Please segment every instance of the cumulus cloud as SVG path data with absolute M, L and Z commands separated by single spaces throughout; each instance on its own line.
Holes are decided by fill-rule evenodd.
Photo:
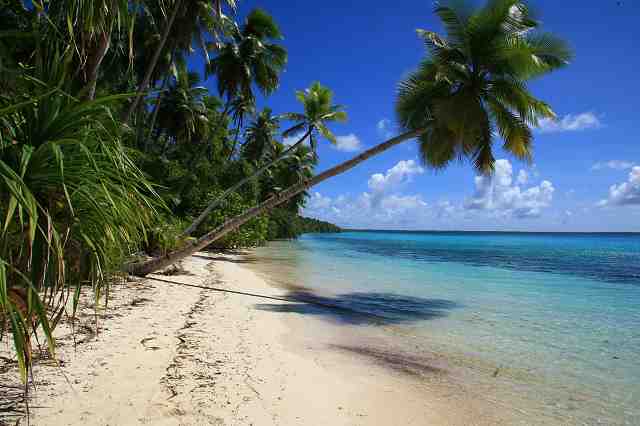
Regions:
M 410 210 L 427 207 L 427 203 L 418 195 L 408 195 L 404 196 L 400 195 L 391 195 L 386 197 L 381 200 L 381 207 L 386 210 L 391 214 L 395 214 L 403 212 Z
M 528 173 L 523 169 L 519 171 L 517 179 L 517 183 L 521 185 L 525 185 L 528 181 Z
M 435 209 L 435 214 L 437 218 L 448 218 L 456 214 L 460 209 L 447 200 L 441 200 L 436 204 Z
M 333 199 L 316 192 L 309 197 L 304 210 L 304 214 L 348 226 L 389 226 L 394 227 L 416 225 L 426 213 L 429 207 L 426 201 L 419 195 L 405 195 L 397 192 L 416 175 L 424 173 L 424 169 L 413 160 L 401 160 L 384 173 L 374 173 L 368 180 L 368 190 L 357 196 L 342 195 Z
M 468 210 L 479 210 L 488 211 L 500 216 L 508 216 L 518 218 L 531 218 L 540 216 L 542 209 L 550 206 L 555 188 L 550 181 L 544 180 L 538 185 L 522 190 L 520 186 L 524 184 L 522 177 L 519 173 L 515 186 L 513 182 L 513 169 L 511 163 L 505 159 L 496 160 L 494 174 L 490 176 L 475 176 L 475 194 L 464 202 L 464 208 Z
M 602 206 L 615 206 L 636 205 L 640 205 L 640 166 L 633 166 L 629 174 L 627 181 L 616 185 L 612 185 L 609 190 L 608 198 L 600 201 L 597 205 Z
M 425 218 L 431 214 L 430 207 L 426 201 L 419 195 L 414 195 L 391 194 L 382 196 L 378 199 L 371 192 L 364 192 L 357 196 L 343 195 L 332 199 L 319 194 L 312 196 L 316 202 L 308 202 L 303 211 L 304 215 L 318 218 L 345 226 L 364 227 L 377 227 L 398 228 L 419 227 L 425 223 Z M 330 202 L 326 203 L 327 198 Z
M 315 192 L 309 196 L 306 202 L 306 207 L 313 210 L 318 210 L 325 209 L 330 207 L 332 203 L 332 199 L 328 197 L 322 196 L 319 192 Z
M 360 150 L 362 147 L 361 141 L 359 139 L 354 133 L 342 136 L 336 136 L 337 143 L 335 145 L 331 145 L 337 150 L 347 152 L 352 152 Z
M 631 169 L 635 164 L 634 162 L 621 160 L 611 160 L 603 162 L 598 162 L 593 165 L 591 169 L 594 170 L 610 169 L 617 170 L 624 170 Z
M 368 187 L 375 193 L 383 193 L 389 190 L 411 181 L 412 176 L 424 173 L 424 169 L 413 160 L 401 160 L 384 174 L 380 173 L 373 174 L 368 181 Z
M 377 122 L 377 129 L 379 136 L 385 139 L 388 139 L 394 136 L 391 120 L 385 118 Z
M 586 112 L 575 115 L 568 114 L 558 120 L 548 119 L 544 119 L 540 120 L 539 127 L 540 131 L 544 133 L 577 131 L 600 128 L 602 124 L 597 116 L 591 112 Z
M 463 202 L 453 202 L 444 198 L 431 204 L 421 194 L 407 194 L 402 192 L 407 183 L 425 172 L 423 168 L 413 160 L 400 161 L 383 173 L 372 174 L 367 181 L 368 190 L 357 195 L 343 195 L 333 198 L 315 192 L 308 199 L 303 214 L 336 223 L 343 226 L 381 228 L 419 229 L 434 228 L 441 226 L 449 228 L 454 224 L 469 221 L 475 224 L 485 221 L 490 224 L 494 223 L 496 218 L 515 220 L 540 216 L 543 209 L 550 206 L 554 190 L 552 183 L 544 180 L 537 185 L 528 184 L 531 172 L 519 173 L 515 174 L 509 161 L 505 159 L 496 161 L 496 170 L 493 176 L 476 176 L 475 181 L 475 193 Z

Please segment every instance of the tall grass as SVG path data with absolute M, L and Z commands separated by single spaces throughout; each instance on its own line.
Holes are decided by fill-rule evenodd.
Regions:
M 56 346 L 51 332 L 61 319 L 70 302 L 75 315 L 81 286 L 91 285 L 98 300 L 107 288 L 111 274 L 120 268 L 123 259 L 145 240 L 145 229 L 154 219 L 159 198 L 141 171 L 135 166 L 121 142 L 124 130 L 114 118 L 113 108 L 126 96 L 120 95 L 81 101 L 70 95 L 69 78 L 70 51 L 50 49 L 38 51 L 35 66 L 22 74 L 16 92 L 21 96 L 10 99 L 0 97 L 0 339 L 12 337 L 22 378 L 25 382 L 32 358 L 31 339 L 39 329 L 45 335 L 52 355 Z

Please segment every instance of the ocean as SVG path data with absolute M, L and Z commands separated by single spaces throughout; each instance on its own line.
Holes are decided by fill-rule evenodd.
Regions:
M 383 327 L 398 346 L 418 354 L 423 351 L 438 352 L 453 360 L 452 367 L 471 372 L 467 379 L 481 388 L 491 389 L 496 398 L 517 410 L 524 424 L 537 424 L 540 418 L 554 424 L 573 424 L 640 425 L 640 235 L 636 234 L 352 231 L 335 234 L 307 234 L 295 241 L 274 242 L 255 251 L 256 268 L 275 275 L 293 290 L 294 296 L 313 298 L 316 302 L 342 308 L 344 315 L 326 315 L 324 319 L 354 327 Z

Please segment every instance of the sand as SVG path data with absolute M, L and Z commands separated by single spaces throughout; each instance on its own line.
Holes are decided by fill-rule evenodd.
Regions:
M 170 284 L 152 279 L 156 278 L 200 286 L 220 288 L 280 297 L 286 294 L 285 290 L 275 288 L 246 267 L 239 256 L 223 256 L 214 262 L 201 255 L 188 258 L 182 265 L 187 272 L 114 285 L 108 308 L 98 318 L 98 334 L 94 334 L 96 322 L 90 305 L 83 309 L 74 339 L 68 325 L 63 325 L 55 332 L 60 340 L 58 355 L 60 367 L 47 360 L 38 361 L 33 369 L 37 390 L 32 391 L 31 424 L 44 425 L 422 425 L 512 424 L 499 409 L 479 400 L 470 392 L 449 380 L 446 367 L 425 365 L 388 352 L 384 349 L 346 345 L 322 319 L 291 313 L 286 314 L 272 308 L 287 302 Z M 0 381 L 7 381 L 17 373 L 11 369 L 0 372 Z M 1 346 L 0 356 L 10 357 L 9 346 Z

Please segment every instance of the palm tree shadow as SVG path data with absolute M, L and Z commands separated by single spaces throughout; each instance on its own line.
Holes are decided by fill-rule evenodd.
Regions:
M 344 325 L 359 325 L 372 324 L 379 325 L 407 323 L 441 318 L 447 315 L 450 310 L 460 307 L 458 303 L 443 299 L 432 299 L 388 293 L 374 292 L 358 292 L 342 294 L 334 296 L 321 296 L 308 291 L 295 290 L 288 293 L 285 298 L 292 303 L 270 303 L 256 304 L 255 308 L 259 310 L 282 313 L 294 313 L 304 315 L 314 315 Z

